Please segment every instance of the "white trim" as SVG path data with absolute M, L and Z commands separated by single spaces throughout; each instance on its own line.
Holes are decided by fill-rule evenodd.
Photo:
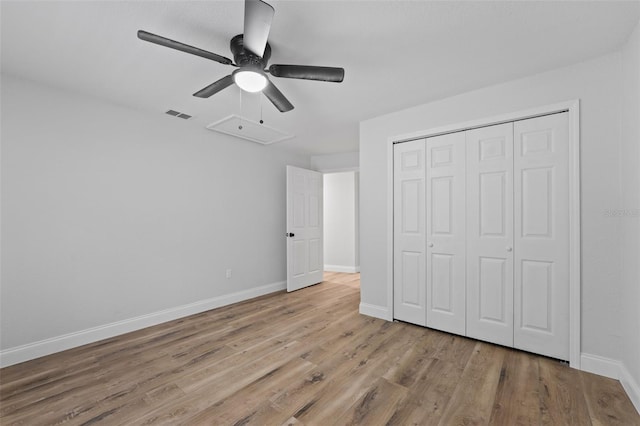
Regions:
M 80 346 L 116 336 L 173 320 L 253 298 L 274 292 L 286 289 L 286 281 L 274 283 L 208 299 L 136 317 L 51 338 L 7 349 L 0 352 L 0 367 L 4 367 Z
M 456 132 L 464 131 L 472 129 L 522 120 L 569 110 L 576 108 L 579 104 L 579 99 L 543 106 L 515 112 L 507 113 L 496 116 L 473 120 L 461 123 L 447 125 L 405 134 L 398 135 L 388 138 L 392 143 L 402 142 L 430 137 Z
M 388 307 L 369 304 L 361 302 L 359 306 L 359 312 L 360 314 L 369 316 L 381 319 L 388 321 L 392 321 L 391 310 L 388 309 Z
M 638 412 L 640 414 L 640 386 L 628 370 L 623 362 L 616 360 L 586 353 L 581 353 L 581 369 L 585 371 L 614 379 L 619 380 L 625 391 Z
M 570 366 L 577 369 L 581 369 L 580 343 L 581 331 L 580 292 L 581 237 L 580 230 L 580 173 L 579 160 L 580 156 L 579 147 L 580 143 L 579 124 L 580 110 L 579 99 L 568 101 L 466 122 L 438 127 L 416 132 L 394 136 L 387 139 L 387 242 L 387 295 L 388 309 L 393 319 L 393 143 L 421 139 L 434 136 L 525 119 L 564 111 L 568 111 L 569 131 L 569 189 L 571 198 L 569 204 L 569 244 L 570 248 L 569 261 L 569 270 L 570 278 L 569 287 L 570 297 L 569 304 L 570 316 L 569 358 Z
M 353 167 L 336 168 L 330 169 L 317 169 L 315 170 L 319 172 L 325 174 L 339 173 L 346 172 L 359 172 L 360 170 L 359 166 L 355 166 Z
M 620 378 L 621 366 L 621 361 L 585 353 L 581 353 L 581 370 L 618 380 Z
M 329 272 L 355 273 L 359 273 L 361 271 L 360 270 L 359 266 L 353 266 L 333 265 L 329 265 L 325 264 L 324 267 L 324 271 Z
M 581 368 L 581 275 L 581 218 L 580 211 L 581 207 L 580 194 L 580 107 L 579 100 L 574 100 L 568 105 L 569 139 L 569 194 L 570 198 L 569 203 L 569 303 L 569 342 L 570 366 L 577 369 Z
M 387 171 L 388 175 L 387 184 L 387 198 L 388 202 L 387 207 L 387 288 L 387 302 L 388 320 L 393 322 L 394 292 L 393 286 L 394 268 L 393 256 L 394 254 L 394 205 L 394 161 L 393 138 L 389 138 L 387 146 Z

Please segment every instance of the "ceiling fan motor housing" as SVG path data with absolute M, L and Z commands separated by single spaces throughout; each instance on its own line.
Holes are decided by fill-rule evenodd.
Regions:
M 261 57 L 247 49 L 244 48 L 243 35 L 239 34 L 232 38 L 230 44 L 230 49 L 233 54 L 235 63 L 241 68 L 249 67 L 250 68 L 258 68 L 261 70 L 265 69 L 271 55 L 271 46 L 267 43 L 262 57 Z

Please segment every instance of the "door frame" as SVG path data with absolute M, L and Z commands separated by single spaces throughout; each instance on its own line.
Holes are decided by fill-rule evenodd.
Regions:
M 567 101 L 475 120 L 456 124 L 437 127 L 415 132 L 389 137 L 387 142 L 387 239 L 390 243 L 387 248 L 387 285 L 388 315 L 387 320 L 393 321 L 393 208 L 393 145 L 399 143 L 483 127 L 532 118 L 563 112 L 568 112 L 569 139 L 569 263 L 569 363 L 572 368 L 580 369 L 581 341 L 581 271 L 580 178 L 580 128 L 579 124 L 580 110 L 580 99 L 575 99 Z

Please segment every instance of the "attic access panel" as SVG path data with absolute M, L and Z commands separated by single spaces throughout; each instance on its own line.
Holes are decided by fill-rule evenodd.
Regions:
M 293 137 L 292 135 L 257 122 L 235 115 L 231 115 L 207 126 L 207 129 L 233 136 L 261 144 L 267 145 L 289 139 Z

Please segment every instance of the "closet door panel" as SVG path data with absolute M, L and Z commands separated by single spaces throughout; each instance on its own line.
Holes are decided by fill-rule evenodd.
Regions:
M 453 333 L 464 335 L 466 310 L 465 301 L 465 159 L 465 137 L 463 132 L 459 132 L 426 139 L 426 238 L 427 242 L 426 255 L 427 326 L 433 328 Z
M 514 302 L 515 316 L 514 347 L 565 360 L 569 359 L 569 273 L 568 269 L 569 255 L 568 130 L 567 113 L 562 113 L 519 121 L 514 124 L 515 243 L 515 273 Z
M 467 194 L 466 200 L 467 216 L 467 304 L 466 327 L 468 336 L 507 346 L 513 346 L 513 123 L 508 123 L 472 130 L 466 132 Z
M 424 326 L 426 325 L 425 262 L 425 140 L 424 139 L 394 145 L 394 285 L 393 316 L 397 319 Z

